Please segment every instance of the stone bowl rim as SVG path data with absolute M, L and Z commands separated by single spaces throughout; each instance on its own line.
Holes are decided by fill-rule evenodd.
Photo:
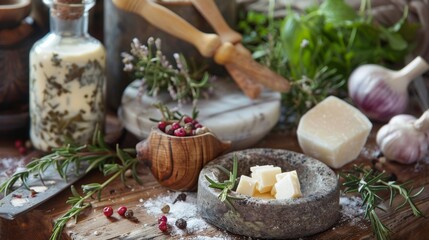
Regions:
M 244 199 L 236 201 L 245 201 L 249 203 L 253 202 L 255 203 L 276 206 L 280 205 L 289 206 L 299 205 L 304 204 L 308 202 L 312 202 L 311 197 L 321 197 L 324 195 L 329 195 L 335 193 L 339 188 L 339 182 L 337 177 L 335 177 L 336 184 L 334 184 L 327 190 L 322 192 L 318 191 L 312 194 L 295 199 L 269 199 L 257 198 L 248 196 L 238 193 L 234 192 L 233 195 Z M 219 156 L 204 166 L 199 175 L 206 174 L 207 167 L 217 164 L 215 163 L 221 160 L 236 153 L 246 153 L 259 152 L 265 150 L 270 150 L 276 152 L 280 152 L 289 153 L 306 159 L 314 164 L 319 165 L 329 172 L 334 176 L 336 176 L 335 172 L 328 166 L 324 163 L 316 159 L 301 153 L 283 149 L 257 148 L 253 148 L 249 149 L 241 150 L 227 153 Z M 213 196 L 217 196 L 221 192 L 217 189 L 207 187 L 207 189 Z M 218 179 L 218 175 L 213 174 L 212 174 Z M 208 182 L 204 177 L 203 180 Z M 241 176 L 237 176 L 238 178 Z M 330 180 L 334 180 L 333 178 Z

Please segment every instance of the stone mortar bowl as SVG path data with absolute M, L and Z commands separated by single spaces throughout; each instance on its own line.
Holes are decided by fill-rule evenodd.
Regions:
M 208 163 L 200 172 L 198 184 L 197 204 L 200 215 L 209 223 L 233 233 L 250 237 L 276 239 L 299 238 L 319 233 L 331 227 L 339 219 L 339 186 L 336 174 L 327 166 L 321 162 L 305 155 L 285 150 L 273 149 L 250 149 L 234 152 L 223 155 Z M 303 197 L 296 199 L 279 200 L 273 199 L 262 199 L 245 196 L 234 192 L 231 194 L 243 198 L 243 200 L 231 200 L 234 210 L 216 198 L 221 191 L 208 187 L 210 183 L 206 180 L 205 175 L 216 181 L 222 182 L 229 177 L 216 166 L 222 166 L 231 171 L 233 155 L 238 157 L 238 176 L 245 175 L 250 176 L 250 167 L 257 165 L 272 165 L 281 167 L 282 172 L 296 170 L 299 178 Z

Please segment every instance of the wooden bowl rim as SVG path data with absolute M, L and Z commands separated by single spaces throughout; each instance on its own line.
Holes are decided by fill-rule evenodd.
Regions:
M 168 137 L 180 139 L 185 139 L 198 138 L 203 137 L 207 135 L 211 135 L 216 138 L 220 141 L 221 141 L 214 133 L 210 131 L 202 134 L 190 136 L 179 137 L 179 136 L 170 135 L 162 131 L 158 128 L 153 126 L 151 132 L 155 132 L 159 133 Z
M 13 2 L 15 3 L 8 4 L 0 4 L 0 11 L 3 10 L 17 10 L 15 11 L 21 10 L 27 8 L 29 8 L 30 10 L 31 0 L 17 0 Z M 1 0 L 0 2 L 1 3 Z

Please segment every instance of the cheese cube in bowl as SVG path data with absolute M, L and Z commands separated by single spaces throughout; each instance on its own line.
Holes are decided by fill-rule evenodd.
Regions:
M 219 157 L 207 164 L 200 173 L 198 184 L 197 204 L 200 215 L 208 222 L 218 227 L 237 234 L 255 238 L 283 239 L 304 237 L 321 232 L 331 227 L 339 219 L 339 186 L 337 176 L 328 166 L 321 162 L 305 155 L 285 150 L 275 149 L 247 149 L 226 154 Z M 251 167 L 256 166 L 270 165 L 280 168 L 282 173 L 296 171 L 300 183 L 301 197 L 282 199 L 273 199 L 270 192 L 264 193 L 258 192 L 253 196 L 232 192 L 232 196 L 243 198 L 239 200 L 231 200 L 232 207 L 220 201 L 218 197 L 220 190 L 209 187 L 209 183 L 206 176 L 215 181 L 222 182 L 230 177 L 217 167 L 222 165 L 225 169 L 232 170 L 234 155 L 238 160 L 238 167 L 237 176 L 251 176 Z M 292 173 L 289 173 L 289 179 L 284 181 L 295 181 Z M 296 190 L 291 193 L 281 193 L 293 196 Z

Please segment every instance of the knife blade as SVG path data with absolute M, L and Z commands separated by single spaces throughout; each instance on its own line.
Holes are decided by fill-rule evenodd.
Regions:
M 85 170 L 88 165 L 82 163 L 77 172 L 74 166 L 67 171 L 66 178 L 67 180 L 63 179 L 58 173 L 52 165 L 42 174 L 43 182 L 39 177 L 31 176 L 28 180 L 27 184 L 32 190 L 27 189 L 25 186 L 21 186 L 0 200 L 0 217 L 5 219 L 12 220 L 21 214 L 28 212 L 51 198 L 55 195 L 67 188 L 85 175 Z

